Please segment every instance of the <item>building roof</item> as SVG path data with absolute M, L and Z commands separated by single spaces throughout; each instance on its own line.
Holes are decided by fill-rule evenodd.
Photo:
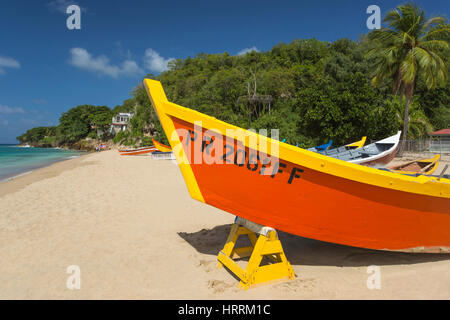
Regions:
M 134 112 L 129 112 L 131 113 L 119 113 L 115 116 L 127 116 L 132 117 L 134 114 Z
M 431 135 L 435 136 L 450 135 L 450 128 L 446 129 L 442 129 L 434 132 L 428 133 Z

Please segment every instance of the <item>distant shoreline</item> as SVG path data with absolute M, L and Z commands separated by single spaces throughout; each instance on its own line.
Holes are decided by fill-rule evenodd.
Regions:
M 9 144 L 0 144 L 0 145 L 13 146 L 21 148 L 30 148 L 49 149 L 64 150 L 68 151 L 81 152 L 90 152 L 90 150 L 77 149 L 73 149 L 68 147 L 61 146 L 63 147 L 45 146 L 35 146 L 28 144 L 17 144 L 13 145 Z
M 2 177 L 0 177 L 0 183 L 2 183 L 10 181 L 18 178 L 22 176 L 33 172 L 36 170 L 50 166 L 58 162 L 66 161 L 79 158 L 80 157 L 84 155 L 72 155 L 74 156 L 69 156 L 65 158 L 56 159 L 48 162 L 33 166 L 32 166 L 21 172 L 16 174 L 17 173 L 8 176 Z
M 71 157 L 59 159 L 34 168 L 31 168 L 19 174 L 0 179 L 0 197 L 10 193 L 13 193 L 35 182 L 52 177 L 57 176 L 64 171 L 73 169 L 80 165 L 82 160 L 89 155 L 93 153 L 87 152 L 77 156 L 75 158 Z

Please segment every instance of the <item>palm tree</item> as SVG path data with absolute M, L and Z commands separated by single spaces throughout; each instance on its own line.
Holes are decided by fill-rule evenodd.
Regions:
M 429 132 L 434 131 L 434 128 L 425 114 L 418 101 L 417 97 L 412 97 L 409 107 L 409 115 L 407 139 L 423 139 L 427 137 Z M 396 117 L 399 127 L 403 126 L 404 115 L 405 109 L 404 107 L 405 103 L 405 97 L 394 96 L 389 103 L 393 105 L 395 112 Z
M 389 28 L 382 28 L 369 33 L 368 38 L 371 44 L 371 49 L 367 52 L 366 57 L 374 59 L 375 71 L 372 83 L 376 87 L 382 80 L 391 80 L 393 84 L 393 94 L 405 97 L 405 107 L 403 125 L 403 135 L 399 155 L 402 156 L 408 131 L 409 109 L 411 99 L 414 93 L 415 85 L 420 76 L 425 82 L 429 90 L 447 81 L 447 66 L 442 57 L 447 53 L 449 48 L 448 39 L 450 28 L 444 17 L 434 17 L 426 20 L 424 11 L 412 3 L 401 5 L 387 13 L 383 21 L 388 24 Z

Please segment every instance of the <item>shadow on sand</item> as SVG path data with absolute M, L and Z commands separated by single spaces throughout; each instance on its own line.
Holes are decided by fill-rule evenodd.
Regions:
M 392 252 L 366 249 L 335 244 L 309 239 L 278 231 L 278 234 L 288 259 L 292 265 L 330 266 L 347 267 L 354 267 L 374 265 L 397 265 L 412 264 L 445 260 L 450 260 L 450 254 L 412 253 Z M 199 253 L 217 256 L 218 253 L 223 247 L 230 231 L 231 224 L 215 226 L 213 229 L 205 229 L 192 233 L 179 232 L 178 235 L 196 249 Z M 243 235 L 238 241 L 237 246 L 246 245 L 240 240 L 248 241 Z

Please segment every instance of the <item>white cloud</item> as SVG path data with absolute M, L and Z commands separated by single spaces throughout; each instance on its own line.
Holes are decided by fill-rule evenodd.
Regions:
M 66 14 L 67 7 L 71 5 L 77 5 L 80 7 L 81 11 L 86 11 L 86 9 L 80 6 L 76 1 L 68 0 L 55 0 L 48 3 L 47 2 L 47 7 L 51 9 L 49 10 L 55 11 L 62 12 L 60 13 Z
M 174 59 L 175 58 L 170 58 L 166 59 L 160 56 L 160 54 L 154 50 L 150 48 L 146 49 L 145 53 L 144 62 L 146 68 L 151 71 L 156 72 L 162 72 L 168 70 L 168 62 Z
M 258 52 L 260 51 L 254 46 L 250 48 L 247 48 L 243 49 L 237 53 L 238 57 L 240 55 L 244 55 L 253 51 Z
M 6 73 L 4 69 L 5 68 L 20 68 L 20 63 L 16 60 L 12 58 L 3 56 L 0 56 L 0 74 L 4 74 Z
M 22 108 L 18 107 L 10 107 L 6 105 L 0 105 L 0 114 L 6 115 L 17 114 L 25 114 L 25 112 Z
M 110 64 L 109 59 L 105 55 L 101 55 L 97 57 L 93 57 L 88 51 L 82 48 L 72 48 L 70 51 L 71 56 L 69 60 L 69 63 L 74 66 L 79 68 L 100 74 L 109 76 L 113 78 L 117 78 L 122 75 L 127 76 L 137 76 L 143 74 L 143 70 L 139 67 L 135 61 L 131 60 L 125 60 L 121 66 L 114 65 Z
M 129 76 L 138 75 L 143 73 L 143 70 L 139 67 L 135 61 L 131 60 L 127 60 L 122 63 L 122 68 L 121 72 L 125 75 Z
M 130 50 L 124 48 L 121 41 L 117 41 L 113 44 L 115 44 L 117 53 L 119 57 L 129 60 L 133 60 L 133 56 Z
M 107 56 L 103 55 L 95 57 L 90 54 L 86 49 L 80 48 L 73 48 L 69 51 L 71 55 L 69 61 L 70 64 L 76 67 L 103 75 L 109 76 L 113 78 L 117 78 L 120 76 L 138 76 L 144 74 L 144 70 L 133 60 L 131 58 L 132 56 L 130 51 L 124 51 L 120 43 L 116 43 L 119 49 L 120 56 L 126 55 L 127 59 L 119 65 L 115 65 L 111 64 Z M 168 63 L 175 58 L 166 59 L 153 49 L 149 48 L 146 49 L 144 59 L 143 57 L 144 68 L 152 72 L 159 73 L 168 70 Z
M 19 68 L 20 68 L 20 63 L 14 59 L 9 57 L 0 56 L 0 66 L 2 67 Z

